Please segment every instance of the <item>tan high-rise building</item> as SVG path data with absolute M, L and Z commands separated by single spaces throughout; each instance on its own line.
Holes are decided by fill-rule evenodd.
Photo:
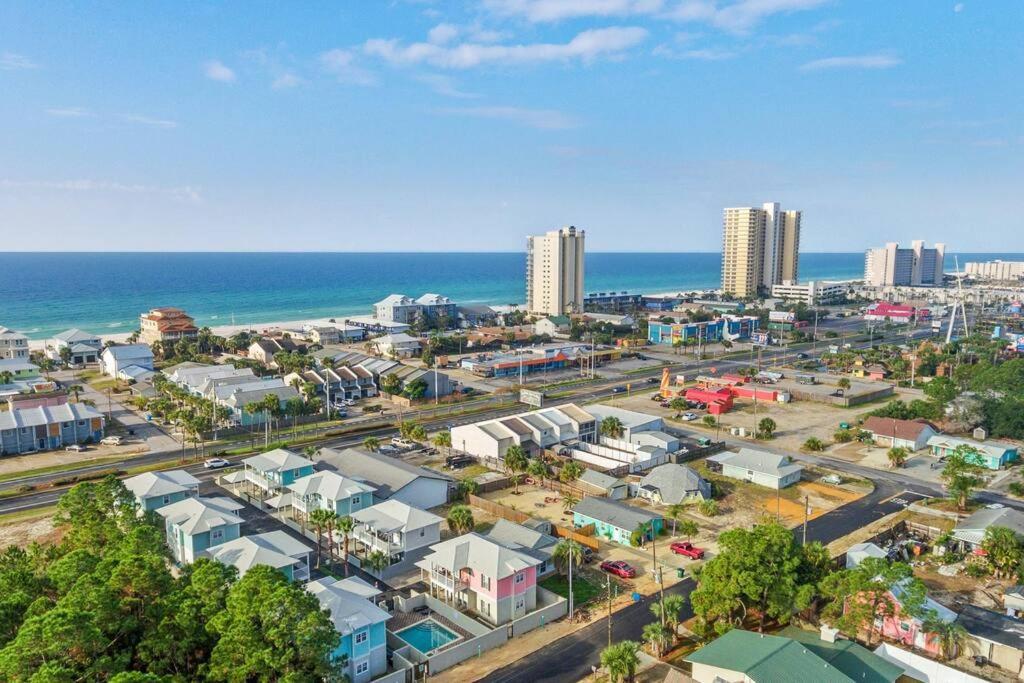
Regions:
M 773 285 L 785 282 L 796 282 L 798 278 L 800 221 L 801 215 L 799 211 L 781 211 L 779 203 L 765 203 L 762 208 L 748 207 L 730 208 L 724 209 L 723 226 L 722 274 L 722 292 L 741 297 L 755 296 L 760 292 L 768 292 Z
M 584 292 L 584 253 L 585 231 L 571 226 L 527 238 L 526 293 L 527 312 L 548 315 L 563 315 L 582 312 Z

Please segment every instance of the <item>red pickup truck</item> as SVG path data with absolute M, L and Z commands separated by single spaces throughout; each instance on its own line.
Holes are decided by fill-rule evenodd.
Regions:
M 690 542 L 675 542 L 670 545 L 670 549 L 674 554 L 683 555 L 692 559 L 701 559 L 704 557 L 705 551 L 692 545 Z

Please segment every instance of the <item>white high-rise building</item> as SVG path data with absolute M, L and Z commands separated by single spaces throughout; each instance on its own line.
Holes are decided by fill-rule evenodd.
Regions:
M 725 208 L 723 220 L 722 290 L 737 297 L 755 296 L 759 291 L 770 292 L 772 286 L 786 282 L 798 282 L 799 244 L 801 211 L 782 211 L 778 202 L 768 202 L 760 208 L 751 207 Z
M 528 236 L 527 241 L 526 289 L 526 304 L 528 312 L 547 315 L 565 315 L 583 311 L 584 279 L 585 231 L 571 225 L 539 236 Z
M 924 240 L 916 240 L 911 243 L 911 248 L 900 248 L 897 242 L 887 243 L 885 247 L 866 250 L 865 258 L 864 283 L 869 286 L 906 286 L 939 285 L 943 284 L 945 244 L 937 243 L 933 249 L 924 248 Z

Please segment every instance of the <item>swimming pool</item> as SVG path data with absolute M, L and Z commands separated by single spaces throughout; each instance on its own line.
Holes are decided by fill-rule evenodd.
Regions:
M 423 654 L 428 654 L 434 650 L 456 640 L 460 639 L 459 635 L 451 631 L 432 619 L 429 618 L 394 634 Z

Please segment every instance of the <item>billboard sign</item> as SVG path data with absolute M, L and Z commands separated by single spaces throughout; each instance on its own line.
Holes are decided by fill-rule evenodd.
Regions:
M 543 404 L 543 400 L 544 396 L 543 392 L 523 389 L 524 390 L 520 390 L 520 395 L 519 402 L 538 408 L 541 408 Z
M 769 321 L 772 322 L 793 323 L 796 319 L 796 313 L 789 311 L 771 311 L 769 314 Z
M 771 337 L 770 333 L 766 332 L 754 332 L 751 336 L 752 341 L 754 346 L 766 346 L 770 345 L 771 341 Z

